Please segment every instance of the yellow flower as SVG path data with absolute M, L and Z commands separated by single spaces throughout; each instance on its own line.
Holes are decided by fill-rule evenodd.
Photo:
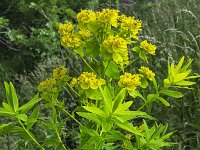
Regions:
M 126 72 L 125 74 L 120 76 L 120 81 L 119 79 L 118 85 L 121 87 L 126 87 L 130 90 L 135 90 L 137 86 L 138 86 L 142 83 L 140 81 L 140 76 L 138 74 L 134 74 L 128 73 Z
M 47 80 L 40 82 L 39 86 L 38 87 L 39 92 L 40 91 L 49 90 L 53 88 L 54 86 L 55 84 L 56 86 L 56 80 L 54 79 L 47 79 Z
M 155 73 L 152 72 L 149 68 L 142 66 L 141 67 L 139 70 L 145 77 L 152 81 L 154 79 Z
M 117 23 L 118 15 L 119 11 L 118 10 L 108 9 L 103 9 L 102 11 L 97 13 L 97 19 L 100 23 L 104 23 L 112 25 L 113 27 L 117 27 Z
M 83 24 L 87 24 L 91 22 L 94 22 L 96 19 L 96 15 L 94 11 L 90 10 L 83 10 L 77 14 L 77 17 L 78 23 Z
M 112 53 L 112 57 L 114 61 L 118 64 L 127 64 L 129 63 L 127 44 L 126 40 L 123 39 L 123 38 L 116 36 L 111 36 L 113 35 L 109 36 L 105 41 L 104 39 L 103 45 L 106 50 L 110 53 Z
M 74 34 L 68 34 L 70 35 L 63 36 L 61 39 L 61 45 L 65 47 L 74 48 L 79 47 L 81 43 L 81 40 L 78 35 Z
M 100 78 L 101 79 L 97 79 L 97 77 L 94 73 L 84 72 L 76 79 L 77 78 L 73 78 L 70 84 L 70 85 L 75 86 L 80 86 L 80 88 L 85 90 L 90 89 L 96 89 L 100 86 L 105 84 L 105 80 Z
M 123 38 L 116 36 L 114 36 L 110 35 L 107 39 L 103 41 L 103 45 L 107 50 L 109 53 L 119 52 L 123 53 L 123 52 L 127 51 L 127 44 L 126 40 L 123 39 Z
M 138 32 L 142 30 L 142 21 L 138 20 L 134 20 L 136 19 L 133 17 L 128 17 L 124 15 L 123 15 L 119 17 L 120 25 L 120 31 L 125 34 L 129 34 L 130 36 L 131 37 L 137 39 L 138 39 L 138 35 L 137 37 Z
M 69 34 L 74 28 L 73 24 L 70 22 L 69 23 L 61 24 L 59 27 L 59 32 L 62 36 L 65 35 Z
M 53 70 L 53 78 L 57 80 L 62 80 L 64 78 L 68 71 L 67 70 L 64 66 L 65 65 L 61 66 Z
M 156 46 L 152 44 L 147 42 L 147 40 L 145 40 L 140 43 L 140 48 L 145 50 L 146 51 L 150 54 L 155 55 Z
M 91 36 L 91 32 L 88 30 L 82 29 L 84 30 L 81 30 L 77 33 L 84 39 L 86 39 Z

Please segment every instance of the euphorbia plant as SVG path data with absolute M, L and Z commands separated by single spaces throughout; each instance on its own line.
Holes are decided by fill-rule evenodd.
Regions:
M 119 15 L 119 10 L 103 9 L 102 11 L 96 12 L 89 10 L 84 10 L 77 14 L 77 25 L 69 22 L 59 25 L 59 32 L 61 36 L 61 45 L 65 47 L 75 55 L 78 55 L 85 64 L 84 71 L 77 77 L 70 77 L 66 68 L 63 66 L 56 68 L 53 72 L 52 78 L 46 80 L 40 83 L 38 87 L 39 93 L 35 98 L 23 106 L 18 108 L 18 101 L 12 84 L 5 83 L 8 103 L 3 103 L 4 108 L 0 108 L 0 115 L 10 117 L 18 122 L 12 122 L 0 126 L 0 129 L 5 129 L 9 132 L 13 131 L 13 126 L 23 132 L 30 138 L 26 140 L 32 140 L 40 149 L 51 148 L 60 148 L 67 149 L 62 139 L 61 131 L 66 120 L 62 118 L 62 113 L 66 114 L 79 125 L 80 132 L 79 133 L 80 144 L 76 149 L 127 149 L 134 150 L 160 149 L 165 146 L 172 146 L 174 143 L 166 141 L 174 132 L 166 133 L 167 125 L 158 124 L 156 118 L 151 116 L 149 106 L 154 102 L 160 102 L 166 106 L 171 106 L 165 97 L 167 96 L 178 98 L 185 96 L 175 89 L 180 88 L 190 88 L 187 87 L 196 83 L 189 80 L 200 76 L 188 76 L 191 72 L 190 68 L 191 60 L 183 67 L 184 57 L 182 57 L 178 64 L 168 64 L 168 76 L 163 82 L 158 84 L 156 79 L 158 78 L 154 72 L 148 67 L 148 55 L 156 55 L 156 46 L 145 40 L 141 40 L 138 35 L 142 28 L 142 22 L 132 17 L 128 17 L 124 15 Z M 70 114 L 65 108 L 64 102 L 59 100 L 59 92 L 66 88 L 72 90 L 80 99 L 79 105 L 75 110 L 78 115 L 82 117 L 81 121 L 76 119 L 74 115 Z M 46 139 L 42 142 L 38 142 L 30 130 L 34 124 L 39 126 L 47 132 L 51 131 Z M 39 109 L 39 104 L 29 116 L 27 112 L 42 99 L 45 109 L 50 111 L 51 115 L 49 119 L 43 118 L 38 119 Z M 136 99 L 140 98 L 144 103 L 139 107 L 135 107 L 132 102 L 137 103 Z M 128 69 L 132 63 L 137 63 L 140 68 Z M 143 121 L 135 121 L 134 118 L 143 118 Z M 130 55 L 141 59 L 130 59 Z M 153 92 L 148 90 L 148 86 L 155 90 Z M 147 125 L 150 120 L 151 125 Z M 153 126 L 152 121 L 156 123 Z M 143 65 L 140 66 L 141 60 Z M 17 124 L 21 125 L 20 128 Z M 146 91 L 145 95 L 143 91 Z

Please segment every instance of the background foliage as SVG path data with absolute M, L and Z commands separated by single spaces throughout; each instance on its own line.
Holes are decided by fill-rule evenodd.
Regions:
M 169 56 L 172 61 L 178 61 L 184 54 L 188 60 L 190 58 L 194 59 L 192 67 L 193 71 L 200 75 L 200 51 L 199 47 L 200 41 L 200 30 L 199 21 L 200 1 L 196 0 L 118 0 L 73 0 L 51 0 L 47 2 L 44 0 L 34 0 L 31 2 L 23 0 L 10 0 L 12 1 L 1 0 L 0 7 L 0 85 L 0 104 L 4 97 L 3 81 L 13 81 L 22 102 L 26 101 L 35 94 L 36 88 L 39 82 L 50 76 L 52 69 L 59 65 L 65 64 L 70 70 L 70 74 L 78 74 L 81 70 L 81 62 L 75 58 L 76 63 L 72 63 L 72 57 L 68 51 L 63 49 L 60 45 L 57 30 L 57 25 L 61 22 L 68 20 L 74 21 L 76 13 L 82 9 L 99 9 L 107 7 L 116 8 L 127 15 L 133 15 L 143 21 L 143 35 L 148 35 L 147 39 L 157 44 L 159 53 L 158 56 L 160 61 L 155 64 L 151 64 L 152 70 L 157 71 L 152 68 L 162 68 L 155 73 L 162 77 L 166 77 L 167 61 Z M 197 83 L 194 87 L 195 89 L 185 93 L 185 97 L 176 101 L 171 100 L 170 103 L 172 104 L 170 109 L 166 108 L 151 110 L 157 116 L 161 122 L 168 122 L 171 131 L 178 130 L 171 139 L 179 143 L 173 149 L 200 149 L 200 119 L 200 94 L 199 80 Z M 72 150 L 77 141 L 76 137 L 77 133 L 73 122 L 68 123 L 66 130 L 66 142 Z M 14 136 L 7 135 L 0 141 L 0 147 L 13 149 L 22 142 L 17 140 Z M 63 94 L 68 104 L 67 109 L 72 111 L 76 104 L 74 96 L 69 90 Z M 5 119 L 0 119 L 0 123 L 4 123 Z

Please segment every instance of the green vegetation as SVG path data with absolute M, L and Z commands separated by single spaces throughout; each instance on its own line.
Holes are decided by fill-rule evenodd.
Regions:
M 27 104 L 31 98 L 33 102 L 31 105 L 35 104 L 37 100 L 32 99 L 37 92 L 37 87 L 41 81 L 51 78 L 52 70 L 57 67 L 64 65 L 69 71 L 71 77 L 79 76 L 83 72 L 84 62 L 79 56 L 72 54 L 70 48 L 63 48 L 60 44 L 60 36 L 58 32 L 59 24 L 70 21 L 77 25 L 76 15 L 83 9 L 91 9 L 100 11 L 103 8 L 116 8 L 128 16 L 135 16 L 136 19 L 142 20 L 142 31 L 139 35 L 140 42 L 146 40 L 157 46 L 156 53 L 156 57 L 152 55 L 148 56 L 149 67 L 156 75 L 157 83 L 160 89 L 163 81 L 169 74 L 167 73 L 168 67 L 172 71 L 173 65 L 169 67 L 169 63 L 177 65 L 180 59 L 192 64 L 190 68 L 196 75 L 200 75 L 200 51 L 199 47 L 200 41 L 199 10 L 200 2 L 197 0 L 134 0 L 136 1 L 128 0 L 121 1 L 113 0 L 108 1 L 100 0 L 92 0 L 86 1 L 74 0 L 73 2 L 69 0 L 51 0 L 47 2 L 44 0 L 35 0 L 31 2 L 23 0 L 14 0 L 10 1 L 2 0 L 0 4 L 0 71 L 0 103 L 6 102 L 6 94 L 4 86 L 4 81 L 14 83 L 5 86 L 12 89 L 14 84 L 19 100 L 19 106 Z M 164 101 L 167 97 L 163 96 L 164 100 L 157 97 L 163 103 L 153 103 L 146 108 L 146 106 L 141 106 L 142 102 L 134 103 L 129 110 L 136 110 L 135 107 L 158 119 L 158 125 L 153 127 L 154 121 L 147 120 L 142 123 L 140 118 L 134 120 L 135 125 L 145 124 L 145 131 L 159 131 L 164 134 L 161 129 L 166 130 L 166 126 L 161 124 L 168 123 L 168 127 L 167 132 L 174 132 L 169 141 L 177 143 L 168 149 L 200 149 L 200 112 L 200 94 L 199 79 L 192 79 L 197 83 L 190 89 L 183 88 L 175 90 L 185 94 L 183 98 L 179 93 L 175 93 L 168 91 L 159 91 L 163 94 L 175 94 L 179 99 L 170 98 Z M 28 110 L 20 110 L 21 115 L 15 115 L 20 127 L 15 129 L 20 131 L 23 138 L 31 139 L 35 142 L 34 148 L 37 146 L 41 148 L 41 145 L 34 140 L 43 141 L 45 135 L 49 135 L 49 138 L 44 145 L 56 141 L 50 141 L 53 137 L 61 143 L 60 146 L 72 149 L 80 144 L 78 138 L 79 128 L 76 120 L 73 120 L 74 110 L 80 103 L 77 96 L 68 86 L 59 92 L 59 99 L 66 105 L 64 110 L 61 103 L 55 108 L 47 106 L 41 108 L 35 107 L 28 112 Z M 9 133 L 3 134 L 1 130 L 13 124 L 5 124 L 12 120 L 1 116 L 0 120 L 0 147 L 4 149 L 22 149 L 31 148 L 24 143 L 24 139 L 19 138 L 18 134 L 14 133 Z M 139 65 L 134 53 L 129 54 L 130 59 L 135 60 L 126 69 L 133 73 L 135 70 L 146 63 L 141 60 Z M 53 132 L 50 126 L 47 129 L 49 122 L 44 122 L 51 113 L 50 120 L 52 126 L 57 122 L 55 116 L 59 119 L 60 124 L 55 125 L 63 128 Z M 120 70 L 115 70 L 115 77 L 107 70 L 105 73 L 108 78 L 118 79 Z M 116 64 L 121 60 L 115 58 L 109 63 L 108 68 L 116 68 Z M 34 119 L 30 121 L 31 117 L 36 116 L 40 111 L 39 121 L 44 123 L 38 126 Z M 79 107 L 76 111 L 81 116 L 87 118 L 84 114 L 84 109 Z M 96 133 L 81 126 L 80 128 L 85 134 L 89 132 Z M 86 95 L 92 98 L 96 97 L 89 90 Z M 170 86 L 166 83 L 172 82 L 169 77 L 165 82 L 165 87 Z M 130 146 L 130 143 L 126 141 L 121 136 L 121 141 Z M 154 91 L 154 86 L 149 86 L 147 91 Z M 99 92 L 104 95 L 107 90 L 104 88 Z M 112 145 L 107 144 L 105 149 L 111 149 Z M 117 133 L 111 129 L 109 136 Z M 150 95 L 148 99 L 155 99 L 155 95 Z M 135 47 L 135 51 L 142 55 L 139 49 Z M 99 66 L 98 75 L 103 73 Z M 88 111 L 94 115 L 89 108 L 84 108 Z M 91 68 L 98 67 L 90 63 Z M 75 115 L 79 122 L 83 120 Z M 109 48 L 108 44 L 104 43 L 104 47 Z M 27 133 L 24 136 L 21 129 Z M 30 117 L 27 121 L 25 114 Z M 141 58 L 146 61 L 146 56 Z M 86 70 L 92 70 L 86 66 Z M 164 105 L 171 105 L 168 107 L 163 107 Z M 81 101 L 82 106 L 85 101 Z M 85 119 L 84 124 L 88 122 Z M 34 128 L 29 131 L 30 127 Z M 4 103 L 4 107 L 8 106 Z M 80 51 L 75 51 L 80 54 Z M 99 120 L 96 120 L 97 125 Z M 57 133 L 59 132 L 61 137 Z

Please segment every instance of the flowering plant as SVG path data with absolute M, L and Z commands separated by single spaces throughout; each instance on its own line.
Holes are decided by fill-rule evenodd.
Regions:
M 61 132 L 65 121 L 60 114 L 64 113 L 78 123 L 80 131 L 79 134 L 80 143 L 77 149 L 96 149 L 118 149 L 145 150 L 147 149 L 158 150 L 165 146 L 172 146 L 174 143 L 166 141 L 174 132 L 166 133 L 167 125 L 158 124 L 156 118 L 151 115 L 149 109 L 152 103 L 156 102 L 161 103 L 166 106 L 171 106 L 165 97 L 168 96 L 175 98 L 180 98 L 185 95 L 175 89 L 180 88 L 187 88 L 196 83 L 189 80 L 200 76 L 189 76 L 192 70 L 188 69 L 192 61 L 190 59 L 187 64 L 183 66 L 184 60 L 183 56 L 177 65 L 168 63 L 168 74 L 167 78 L 163 80 L 163 84 L 158 85 L 156 80 L 157 76 L 148 66 L 148 55 L 156 55 L 156 46 L 145 40 L 141 41 L 138 35 L 142 28 L 142 22 L 132 17 L 128 17 L 124 15 L 119 15 L 119 10 L 107 9 L 97 12 L 90 10 L 83 10 L 77 14 L 77 26 L 70 22 L 59 25 L 59 31 L 61 38 L 61 45 L 66 48 L 74 54 L 79 56 L 85 64 L 84 72 L 77 77 L 70 77 L 66 68 L 61 66 L 53 70 L 52 78 L 42 81 L 38 87 L 39 94 L 27 103 L 20 107 L 13 84 L 5 82 L 7 99 L 7 103 L 3 102 L 3 106 L 0 110 L 0 115 L 12 118 L 13 120 L 17 120 L 17 122 L 12 121 L 6 124 L 0 126 L 0 129 L 6 129 L 7 132 L 14 132 L 14 129 L 23 134 L 23 137 L 33 141 L 40 149 L 50 148 L 59 149 L 57 148 L 67 149 L 62 140 Z M 79 122 L 75 117 L 66 110 L 64 102 L 59 100 L 59 93 L 67 87 L 73 91 L 80 99 L 79 107 L 75 110 L 76 114 L 83 118 Z M 50 129 L 55 135 L 49 136 L 42 142 L 38 142 L 30 130 L 35 124 L 44 129 Z M 44 107 L 50 110 L 51 116 L 47 119 L 39 119 L 39 104 L 31 113 L 27 113 L 42 100 L 43 100 Z M 138 57 L 143 61 L 144 67 L 142 64 L 139 68 L 129 69 L 127 68 L 138 59 L 130 59 L 131 55 Z M 136 99 L 143 101 L 137 104 L 143 104 L 139 107 L 136 107 L 133 102 L 137 103 Z M 150 120 L 156 123 L 154 125 L 148 125 Z M 143 118 L 143 121 L 135 121 L 136 118 Z M 155 90 L 149 92 L 148 86 Z M 139 66 L 141 61 L 137 61 Z

